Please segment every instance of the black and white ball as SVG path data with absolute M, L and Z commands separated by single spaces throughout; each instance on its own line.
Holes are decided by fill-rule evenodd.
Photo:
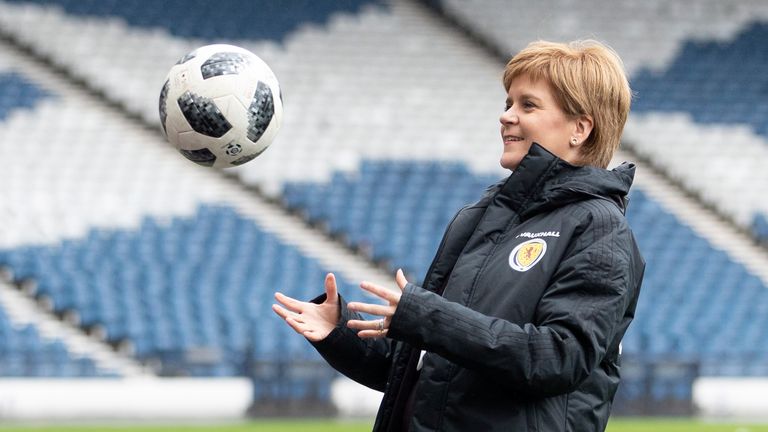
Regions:
M 171 69 L 160 93 L 159 108 L 161 124 L 169 142 L 175 146 L 183 156 L 200 165 L 217 168 L 239 166 L 259 156 L 272 142 L 280 127 L 282 118 L 282 101 L 279 83 L 274 73 L 264 61 L 246 49 L 230 45 L 219 44 L 203 46 L 185 55 Z

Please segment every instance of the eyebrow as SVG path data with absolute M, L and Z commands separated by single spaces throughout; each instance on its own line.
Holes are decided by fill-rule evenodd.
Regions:
M 524 99 L 534 99 L 538 101 L 539 101 L 543 100 L 541 98 L 529 93 L 525 93 L 520 96 Z
M 534 100 L 538 102 L 541 102 L 542 100 L 541 98 L 529 93 L 523 93 L 521 96 L 522 99 L 530 99 Z M 507 104 L 509 104 L 512 102 L 509 97 L 506 100 Z

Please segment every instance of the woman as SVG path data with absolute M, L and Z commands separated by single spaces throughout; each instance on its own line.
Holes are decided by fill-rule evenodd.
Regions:
M 360 287 L 386 300 L 386 304 L 348 303 L 338 295 L 332 273 L 325 278 L 325 295 L 306 303 L 277 294 L 274 309 L 297 332 L 305 336 L 333 367 L 362 384 L 384 392 L 374 431 L 604 431 L 619 381 L 620 342 L 634 314 L 645 265 L 624 215 L 635 166 L 626 163 L 610 171 L 605 169 L 617 147 L 629 110 L 631 93 L 620 58 L 606 46 L 592 40 L 564 44 L 536 41 L 508 61 L 503 80 L 507 92 L 506 107 L 500 118 L 503 149 L 500 165 L 513 171 L 507 179 L 490 188 L 478 202 L 460 210 L 447 229 L 422 288 L 408 283 L 400 270 L 395 277 L 399 293 L 364 281 Z M 372 321 L 362 320 L 359 311 L 383 317 Z

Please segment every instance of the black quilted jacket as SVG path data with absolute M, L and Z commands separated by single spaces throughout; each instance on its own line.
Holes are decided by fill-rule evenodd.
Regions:
M 613 170 L 572 166 L 535 144 L 519 166 L 507 179 L 490 188 L 478 202 L 461 209 L 448 227 L 422 287 L 407 284 L 385 340 L 361 340 L 344 324 L 355 316 L 342 302 L 340 325 L 315 347 L 332 366 L 352 379 L 384 393 L 374 431 L 604 431 L 620 377 L 619 344 L 634 314 L 645 265 L 624 215 L 626 199 L 634 174 L 634 166 L 625 163 Z M 421 370 L 416 368 L 422 350 L 426 352 Z

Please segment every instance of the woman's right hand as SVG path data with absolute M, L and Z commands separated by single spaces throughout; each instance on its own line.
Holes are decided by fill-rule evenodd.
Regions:
M 339 320 L 340 308 L 338 301 L 338 294 L 335 276 L 330 272 L 325 279 L 326 300 L 320 304 L 299 301 L 286 296 L 279 292 L 275 293 L 275 298 L 281 305 L 276 304 L 272 306 L 273 311 L 282 318 L 297 332 L 313 342 L 317 342 L 327 337 L 336 326 Z

